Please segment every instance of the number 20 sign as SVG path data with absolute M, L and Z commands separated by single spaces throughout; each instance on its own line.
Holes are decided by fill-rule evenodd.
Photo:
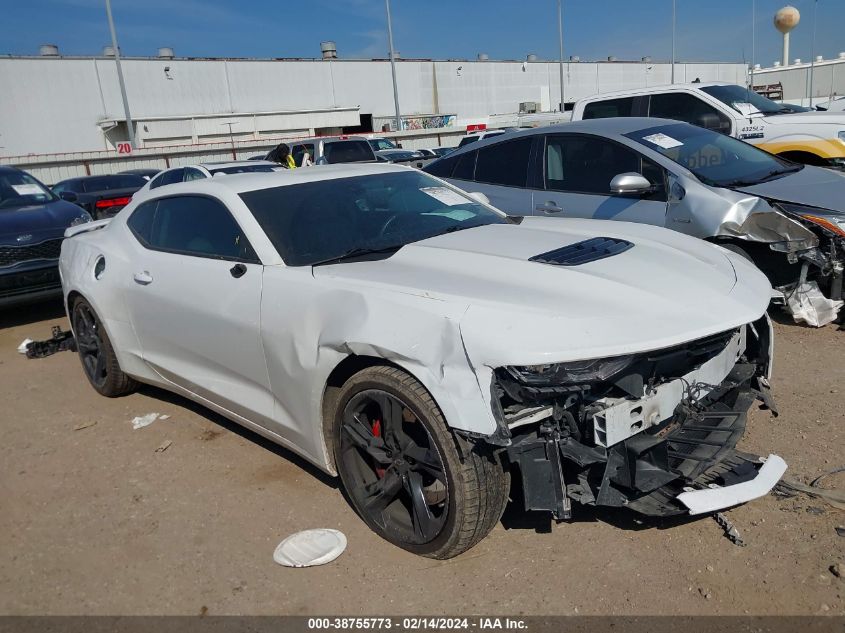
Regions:
M 131 143 L 127 142 L 118 142 L 116 148 L 117 146 L 117 153 L 120 155 L 128 155 L 132 153 L 132 147 Z

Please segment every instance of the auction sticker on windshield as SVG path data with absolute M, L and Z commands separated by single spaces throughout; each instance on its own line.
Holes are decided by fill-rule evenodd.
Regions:
M 453 206 L 462 204 L 466 204 L 469 202 L 466 198 L 446 187 L 424 187 L 419 190 L 434 198 L 446 206 Z
M 34 195 L 43 195 L 44 192 L 42 188 L 36 184 L 21 184 L 19 185 L 11 185 L 14 190 L 19 196 Z
M 648 136 L 644 136 L 643 140 L 651 143 L 665 149 L 670 149 L 682 146 L 683 143 L 663 133 L 657 133 Z

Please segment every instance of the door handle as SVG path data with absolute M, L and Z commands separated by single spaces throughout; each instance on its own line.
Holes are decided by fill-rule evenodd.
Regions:
M 147 285 L 153 282 L 153 278 L 147 270 L 142 272 L 136 273 L 132 276 L 135 282 L 141 285 Z
M 564 210 L 553 201 L 549 201 L 541 205 L 538 205 L 534 208 L 538 211 L 548 214 L 555 214 L 559 213 Z

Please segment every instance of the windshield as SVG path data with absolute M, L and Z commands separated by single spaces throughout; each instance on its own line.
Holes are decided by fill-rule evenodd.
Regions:
M 766 115 L 784 114 L 809 111 L 809 109 L 800 106 L 788 104 L 780 104 L 758 94 L 752 90 L 736 85 L 703 86 L 701 90 L 712 96 L 744 115 L 749 114 L 748 108 L 737 104 L 748 104 L 753 107 L 749 112 L 754 114 L 754 110 Z
M 57 200 L 56 196 L 38 181 L 27 173 L 15 170 L 1 170 L 0 175 L 0 208 L 6 208 L 21 207 L 29 205 L 40 204 Z
M 294 266 L 312 265 L 359 251 L 398 249 L 407 244 L 449 232 L 507 221 L 504 215 L 498 213 L 423 173 L 415 172 L 395 172 L 320 181 L 245 192 L 240 195 L 287 265 Z
M 687 168 L 704 183 L 713 186 L 734 186 L 755 184 L 798 170 L 801 166 L 785 161 L 742 141 L 702 128 L 682 123 L 654 127 L 629 133 L 625 136 Z
M 374 151 L 384 150 L 397 149 L 397 146 L 393 144 L 393 143 L 386 139 L 370 139 L 369 142 Z

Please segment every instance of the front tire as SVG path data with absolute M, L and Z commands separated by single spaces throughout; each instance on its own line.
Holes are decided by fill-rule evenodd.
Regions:
M 138 383 L 121 370 L 112 346 L 104 327 L 90 304 L 85 299 L 79 298 L 73 304 L 71 312 L 71 321 L 78 351 L 85 375 L 94 389 L 105 397 L 117 397 L 133 391 L 137 388 Z
M 482 442 L 470 443 L 460 452 L 438 406 L 426 389 L 414 378 L 396 367 L 377 366 L 365 369 L 351 377 L 340 389 L 333 422 L 335 462 L 348 498 L 358 514 L 373 531 L 392 543 L 415 554 L 438 559 L 451 558 L 471 548 L 490 532 L 501 517 L 508 500 L 509 475 L 490 448 Z

